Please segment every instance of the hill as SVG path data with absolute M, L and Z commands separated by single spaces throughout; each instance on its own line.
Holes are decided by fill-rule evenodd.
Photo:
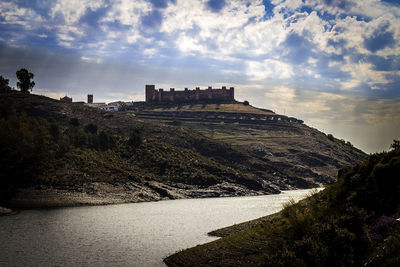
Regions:
M 292 203 L 287 203 L 285 208 L 279 213 L 239 225 L 219 230 L 213 233 L 225 237 L 216 241 L 180 252 L 164 259 L 168 266 L 323 266 L 400 266 L 400 182 L 399 178 L 400 168 L 400 150 L 398 146 L 394 151 L 372 155 L 365 161 L 352 168 L 346 168 L 340 171 L 337 183 L 330 185 L 324 190 L 296 204 Z
M 190 129 L 217 141 L 221 141 L 250 154 L 259 160 L 265 167 L 258 174 L 262 176 L 268 175 L 271 180 L 285 180 L 288 189 L 292 187 L 300 187 L 303 180 L 307 183 L 326 184 L 335 181 L 338 170 L 347 165 L 353 165 L 364 159 L 366 155 L 350 143 L 334 138 L 306 125 L 300 120 L 295 118 L 277 114 L 270 110 L 257 108 L 239 102 L 231 103 L 209 104 L 205 103 L 197 104 L 161 104 L 151 105 L 143 103 L 134 105 L 129 112 L 133 112 L 137 117 L 150 121 L 161 122 Z
M 321 184 L 330 183 L 335 179 L 332 175 L 339 167 L 356 162 L 365 155 L 350 145 L 310 128 L 293 118 L 288 121 L 273 112 L 239 104 L 191 107 L 191 115 L 185 120 L 177 120 L 170 112 L 187 107 L 162 107 L 136 103 L 133 110 L 125 112 L 107 112 L 76 103 L 65 103 L 46 97 L 16 92 L 2 93 L 0 100 L 1 122 L 1 153 L 8 156 L 2 158 L 2 200 L 13 206 L 28 206 L 116 203 L 132 201 L 143 201 L 178 198 L 247 195 L 277 193 L 280 189 L 307 188 L 316 183 Z M 224 123 L 206 108 L 220 110 L 219 115 L 240 117 L 247 112 L 251 117 L 269 114 L 281 119 L 262 124 L 257 119 L 228 123 L 229 117 Z M 168 114 L 162 118 L 157 112 Z

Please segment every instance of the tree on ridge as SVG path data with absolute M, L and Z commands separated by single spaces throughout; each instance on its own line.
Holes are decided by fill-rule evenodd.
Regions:
M 33 86 L 34 88 L 35 82 L 34 82 L 30 80 L 34 78 L 34 74 L 29 72 L 27 69 L 23 68 L 16 72 L 17 80 L 18 78 L 19 82 L 17 82 L 17 87 L 23 92 L 29 92 L 29 88 L 32 91 Z

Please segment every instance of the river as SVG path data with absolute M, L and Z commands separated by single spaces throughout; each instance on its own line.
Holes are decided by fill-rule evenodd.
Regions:
M 0 217 L 0 266 L 157 266 L 164 266 L 162 259 L 177 251 L 217 239 L 206 234 L 210 231 L 237 223 L 246 221 L 277 212 L 282 208 L 282 204 L 292 198 L 298 200 L 306 196 L 310 190 L 294 190 L 284 192 L 278 195 L 269 195 L 261 196 L 173 200 L 154 202 L 98 206 L 45 209 L 23 210 L 14 215 Z

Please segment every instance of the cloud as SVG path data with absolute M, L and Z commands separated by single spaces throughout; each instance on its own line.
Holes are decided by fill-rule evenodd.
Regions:
M 64 19 L 65 23 L 70 25 L 78 22 L 88 9 L 94 11 L 104 6 L 104 0 L 58 0 L 51 10 L 49 15 L 53 18 L 57 16 L 57 15 L 61 15 Z
M 82 56 L 80 57 L 82 61 L 90 63 L 95 63 L 99 64 L 103 62 L 101 58 L 96 58 L 84 56 Z
M 347 12 L 351 11 L 351 9 L 357 5 L 353 2 L 355 1 L 345 0 L 321 0 L 317 1 L 313 0 L 315 1 L 307 1 L 308 3 L 317 2 L 317 4 L 316 8 L 324 9 L 326 11 L 332 14 L 336 14 L 342 12 Z
M 24 27 L 28 29 L 31 29 L 37 26 L 44 21 L 43 17 L 36 13 L 34 10 L 26 8 L 19 7 L 19 6 L 12 2 L 3 2 L 3 0 L 0 4 L 0 23 L 2 24 L 15 25 L 19 25 Z
M 246 74 L 249 76 L 251 80 L 263 80 L 268 78 L 271 79 L 288 79 L 295 75 L 291 65 L 285 63 L 277 60 L 267 59 L 262 62 L 252 61 L 247 62 Z
M 142 94 L 142 84 L 150 81 L 172 87 L 217 84 L 238 84 L 238 96 L 263 106 L 270 104 L 275 107 L 284 107 L 288 114 L 300 116 L 313 123 L 327 126 L 334 121 L 362 123 L 342 114 L 358 114 L 365 128 L 365 121 L 374 121 L 373 114 L 380 114 L 371 105 L 393 114 L 398 107 L 394 103 L 399 100 L 400 72 L 400 6 L 389 1 L 367 0 L 280 0 L 264 1 L 232 0 L 228 1 L 200 0 L 92 0 L 18 1 L 0 1 L 0 70 L 4 71 L 26 64 L 36 74 L 38 87 L 53 88 L 62 92 L 69 90 L 76 95 L 79 90 L 92 90 L 105 100 L 116 90 L 121 90 L 124 95 Z M 256 102 L 265 97 L 272 102 Z M 20 48 L 9 54 L 11 47 Z M 6 72 L 15 77 L 15 70 Z M 63 77 L 56 79 L 60 73 L 66 73 Z M 365 108 L 370 107 L 371 114 Z

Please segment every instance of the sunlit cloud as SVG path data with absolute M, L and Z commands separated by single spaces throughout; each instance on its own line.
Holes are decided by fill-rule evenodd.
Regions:
M 0 3 L 0 51 L 2 58 L 0 69 L 14 75 L 15 70 L 7 70 L 12 66 L 33 66 L 36 73 L 65 73 L 69 80 L 62 83 L 53 82 L 53 78 L 43 79 L 42 87 L 49 88 L 55 92 L 78 94 L 79 89 L 89 91 L 113 102 L 118 95 L 109 94 L 118 89 L 123 94 L 119 97 L 143 96 L 143 83 L 159 83 L 166 87 L 191 86 L 220 84 L 237 86 L 238 98 L 252 100 L 259 105 L 267 108 L 283 110 L 288 114 L 299 117 L 328 129 L 330 125 L 338 125 L 338 120 L 351 121 L 355 125 L 374 120 L 374 113 L 386 121 L 393 117 L 398 108 L 400 79 L 400 5 L 378 0 L 337 1 L 315 0 L 285 0 L 257 1 L 235 0 L 228 1 L 198 0 L 132 1 L 72 0 L 42 1 L 27 1 L 5 0 Z M 44 55 L 38 63 L 34 53 Z M 370 106 L 368 111 L 362 107 Z

